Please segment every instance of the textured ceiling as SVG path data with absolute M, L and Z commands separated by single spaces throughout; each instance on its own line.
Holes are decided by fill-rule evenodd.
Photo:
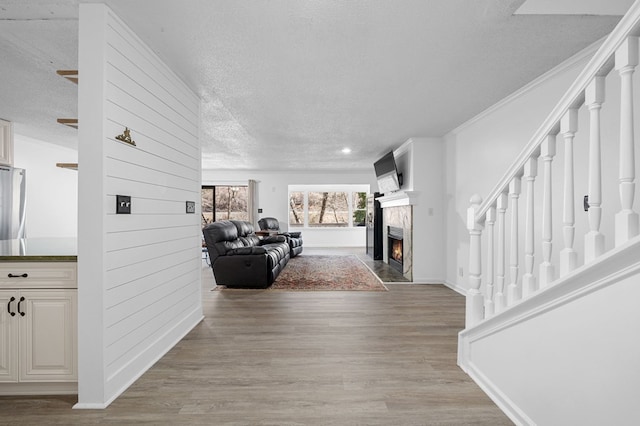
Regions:
M 218 169 L 310 169 L 322 170 L 369 169 L 376 158 L 413 136 L 441 136 L 611 31 L 620 16 L 513 15 L 523 0 L 251 0 L 108 0 L 104 1 L 202 98 L 203 167 Z M 0 7 L 0 71 L 4 77 L 0 83 L 0 117 L 14 121 L 16 133 L 69 146 L 77 144 L 74 131 L 54 123 L 56 117 L 75 116 L 77 88 L 54 74 L 56 69 L 77 67 L 77 0 L 1 0 Z M 349 155 L 341 153 L 343 146 L 353 149 Z
M 515 13 L 532 14 L 567 14 L 590 15 L 624 15 L 635 0 L 573 0 L 527 0 L 524 4 L 517 9 Z

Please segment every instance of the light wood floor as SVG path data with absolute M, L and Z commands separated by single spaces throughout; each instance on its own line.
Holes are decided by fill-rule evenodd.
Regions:
M 133 424 L 208 425 L 491 425 L 512 424 L 496 406 L 456 364 L 457 333 L 463 328 L 464 298 L 443 286 L 429 285 L 391 284 L 388 292 L 332 292 L 210 291 L 212 278 L 210 269 L 203 269 L 203 294 L 205 318 L 192 332 L 105 410 L 72 410 L 76 397 L 0 397 L 0 424 L 41 425 Z

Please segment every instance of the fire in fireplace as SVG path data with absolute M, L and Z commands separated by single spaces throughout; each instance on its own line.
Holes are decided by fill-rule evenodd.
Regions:
M 390 266 L 399 271 L 403 273 L 403 229 L 389 226 L 388 229 L 388 262 Z
M 392 259 L 398 262 L 402 263 L 403 259 L 402 260 L 403 250 L 403 241 L 401 240 L 393 239 L 392 242 L 393 246 L 392 246 L 390 255 Z

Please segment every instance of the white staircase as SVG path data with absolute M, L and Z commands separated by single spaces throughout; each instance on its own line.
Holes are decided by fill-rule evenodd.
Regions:
M 484 200 L 478 194 L 472 197 L 467 219 L 470 241 L 466 329 L 460 333 L 458 363 L 517 424 L 563 425 L 640 424 L 640 293 L 640 252 L 639 217 L 634 208 L 637 153 L 633 126 L 640 118 L 634 111 L 634 103 L 640 96 L 634 89 L 634 72 L 639 62 L 640 1 L 636 1 L 568 90 L 501 180 Z M 553 176 L 561 176 L 561 187 Z

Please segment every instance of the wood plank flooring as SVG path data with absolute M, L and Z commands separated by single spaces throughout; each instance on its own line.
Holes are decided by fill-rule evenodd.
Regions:
M 76 397 L 0 397 L 0 424 L 43 425 L 134 424 L 175 425 L 463 425 L 508 425 L 513 424 L 456 364 L 457 334 L 464 326 L 464 298 L 446 287 L 435 285 L 389 284 L 389 292 L 280 292 L 252 290 L 227 292 L 211 291 L 212 273 L 203 267 L 203 295 L 205 318 L 192 332 L 105 410 L 72 410 Z

